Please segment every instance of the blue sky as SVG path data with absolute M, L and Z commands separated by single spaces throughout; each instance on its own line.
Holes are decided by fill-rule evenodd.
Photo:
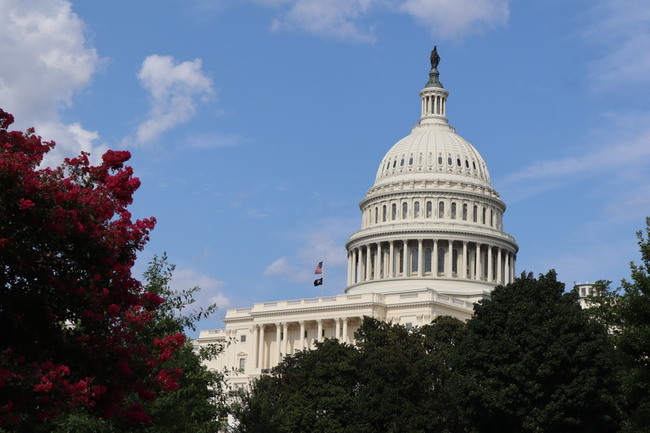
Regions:
M 166 251 L 177 266 L 175 286 L 203 286 L 200 303 L 218 302 L 221 314 L 201 327 L 217 327 L 226 308 L 250 306 L 253 302 L 319 296 L 321 291 L 311 285 L 315 263 L 325 261 L 325 295 L 343 292 L 346 264 L 344 242 L 360 225 L 359 202 L 372 185 L 381 157 L 419 121 L 419 92 L 428 78 L 429 52 L 435 43 L 441 56 L 441 80 L 450 94 L 447 113 L 451 124 L 480 151 L 488 166 L 493 184 L 508 205 L 503 226 L 520 244 L 517 268 L 538 273 L 554 268 L 564 282 L 620 279 L 629 275 L 628 263 L 638 258 L 635 234 L 650 211 L 650 11 L 645 0 L 185 0 L 95 2 L 67 0 L 0 0 L 0 107 L 16 115 L 16 129 L 35 126 L 40 135 L 59 143 L 48 164 L 87 149 L 97 159 L 105 149 L 128 149 L 133 153 L 132 164 L 142 183 L 132 210 L 137 217 L 155 216 L 159 223 L 138 263 L 139 273 L 151 256 Z

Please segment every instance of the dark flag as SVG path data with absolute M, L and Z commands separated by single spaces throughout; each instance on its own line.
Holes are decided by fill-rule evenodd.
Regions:
M 314 274 L 322 274 L 323 272 L 323 261 L 319 262 L 315 270 Z
M 323 278 L 319 278 L 319 279 L 314 280 L 314 286 L 319 286 L 323 284 Z

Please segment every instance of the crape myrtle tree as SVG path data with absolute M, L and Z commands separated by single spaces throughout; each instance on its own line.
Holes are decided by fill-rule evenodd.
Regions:
M 220 346 L 203 347 L 199 353 L 194 352 L 191 342 L 187 341 L 174 352 L 158 361 L 166 368 L 179 368 L 184 374 L 178 378 L 178 389 L 159 393 L 154 400 L 144 402 L 142 406 L 152 421 L 148 425 L 134 426 L 114 418 L 107 420 L 99 419 L 91 413 L 78 411 L 60 416 L 54 421 L 55 427 L 52 433 L 117 433 L 134 431 L 164 433 L 213 433 L 220 430 L 220 421 L 225 411 L 222 374 L 208 370 L 201 362 L 216 356 L 222 350 Z M 150 324 L 143 332 L 149 333 L 152 345 L 160 344 L 161 338 L 167 335 L 176 335 L 188 329 L 195 330 L 198 321 L 209 316 L 216 308 L 215 304 L 202 308 L 190 310 L 199 287 L 177 291 L 170 286 L 173 273 L 175 267 L 167 262 L 167 257 L 165 253 L 160 257 L 154 255 L 143 275 L 145 289 L 162 297 L 164 301 L 157 310 Z M 138 395 L 132 394 L 126 400 L 138 399 Z
M 498 287 L 493 291 L 490 298 L 479 301 L 475 308 L 475 314 L 468 322 L 468 334 L 463 340 L 458 351 L 457 367 L 461 374 L 457 379 L 455 389 L 472 431 L 486 433 L 507 431 L 512 432 L 617 432 L 620 426 L 621 414 L 619 406 L 620 390 L 614 374 L 615 364 L 612 345 L 604 325 L 590 318 L 580 306 L 575 292 L 565 293 L 563 283 L 557 281 L 555 271 L 534 278 L 531 273 L 524 273 L 511 284 Z
M 179 367 L 163 364 L 184 344 L 185 338 L 181 332 L 155 337 L 146 331 L 164 300 L 155 292 L 146 290 L 130 273 L 138 251 L 142 249 L 156 221 L 152 218 L 133 221 L 127 209 L 140 182 L 125 163 L 131 157 L 127 151 L 107 151 L 97 167 L 90 164 L 86 152 L 56 168 L 40 168 L 43 156 L 54 147 L 54 142 L 45 142 L 31 129 L 25 132 L 8 131 L 14 117 L 0 109 L 0 330 L 0 428 L 13 431 L 49 431 L 52 420 L 60 414 L 80 409 L 105 418 L 116 417 L 134 425 L 147 424 L 150 420 L 142 405 L 162 392 L 176 390 L 183 373 Z

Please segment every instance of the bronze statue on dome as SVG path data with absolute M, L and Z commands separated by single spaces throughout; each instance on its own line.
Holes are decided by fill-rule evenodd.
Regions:
M 438 54 L 437 50 L 437 46 L 434 46 L 434 48 L 432 51 L 430 56 L 431 66 L 432 69 L 436 69 L 439 64 L 440 60 L 440 56 Z

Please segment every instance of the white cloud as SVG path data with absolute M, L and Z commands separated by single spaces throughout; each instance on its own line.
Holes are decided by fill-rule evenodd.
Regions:
M 171 283 L 171 287 L 176 290 L 186 290 L 197 286 L 201 288 L 200 292 L 195 293 L 195 303 L 188 308 L 192 309 L 206 307 L 212 304 L 216 304 L 222 310 L 228 308 L 231 304 L 230 299 L 225 296 L 220 289 L 225 286 L 225 282 L 221 281 L 200 273 L 193 269 L 189 268 L 176 268 L 173 273 L 173 277 Z
M 344 221 L 337 219 L 319 221 L 314 224 L 318 229 L 297 234 L 301 246 L 291 261 L 285 257 L 281 257 L 266 267 L 263 274 L 265 277 L 280 276 L 294 282 L 306 282 L 314 279 L 314 270 L 318 262 L 323 261 L 325 272 L 331 277 L 347 266 L 347 253 L 343 245 L 349 233 L 356 229 L 357 219 L 353 221 Z
M 291 272 L 291 268 L 286 257 L 281 257 L 266 267 L 263 273 L 264 276 L 281 275 L 286 275 Z
M 372 43 L 377 40 L 374 21 L 369 21 L 373 12 L 378 11 L 389 13 L 405 13 L 429 29 L 434 36 L 451 39 L 477 33 L 505 24 L 509 16 L 509 0 L 252 0 L 255 4 L 280 9 L 280 15 L 273 20 L 271 28 L 274 31 L 296 29 L 317 35 L 345 41 Z
M 591 134 L 599 140 L 591 143 L 588 149 L 580 149 L 579 153 L 562 158 L 534 162 L 498 181 L 503 189 L 509 190 L 509 197 L 516 200 L 587 178 L 607 179 L 610 183 L 618 179 L 626 185 L 639 185 L 650 169 L 650 112 L 644 113 L 605 116 L 605 126 Z M 627 200 L 636 200 L 629 196 Z
M 427 27 L 433 35 L 446 38 L 456 38 L 490 29 L 505 24 L 509 17 L 509 0 L 405 0 L 398 8 L 408 14 Z
M 587 16 L 589 22 L 586 28 L 582 33 L 588 44 L 599 47 L 597 59 L 591 64 L 591 76 L 595 85 L 628 85 L 632 82 L 650 82 L 650 9 L 646 0 L 599 0 L 592 8 Z
M 208 100 L 214 93 L 212 80 L 206 76 L 202 70 L 202 63 L 200 59 L 175 64 L 174 59 L 170 56 L 150 55 L 144 60 L 138 77 L 144 88 L 150 92 L 152 106 L 148 114 L 148 118 L 137 129 L 136 142 L 140 144 L 152 141 L 168 130 L 187 121 L 194 116 L 198 102 Z
M 332 37 L 336 39 L 364 42 L 374 42 L 376 39 L 371 26 L 366 26 L 359 22 L 361 17 L 378 1 L 368 0 L 296 0 L 291 3 L 289 10 L 281 17 L 274 20 L 271 27 L 273 31 L 296 28 L 319 35 Z M 281 2 L 270 2 L 276 4 Z
M 24 130 L 32 125 L 44 139 L 57 141 L 57 149 L 48 157 L 47 162 L 53 164 L 60 162 L 64 157 L 75 156 L 82 150 L 91 151 L 96 161 L 99 157 L 104 148 L 96 148 L 94 144 L 98 139 L 98 133 L 86 130 L 79 124 L 66 125 L 60 120 L 59 111 L 71 105 L 75 93 L 87 86 L 101 61 L 94 48 L 88 47 L 83 33 L 84 25 L 77 15 L 72 12 L 70 2 L 65 0 L 3 0 L 0 9 L 0 58 L 4 59 L 0 64 L 0 102 L 4 110 L 13 114 L 16 120 L 12 128 Z

